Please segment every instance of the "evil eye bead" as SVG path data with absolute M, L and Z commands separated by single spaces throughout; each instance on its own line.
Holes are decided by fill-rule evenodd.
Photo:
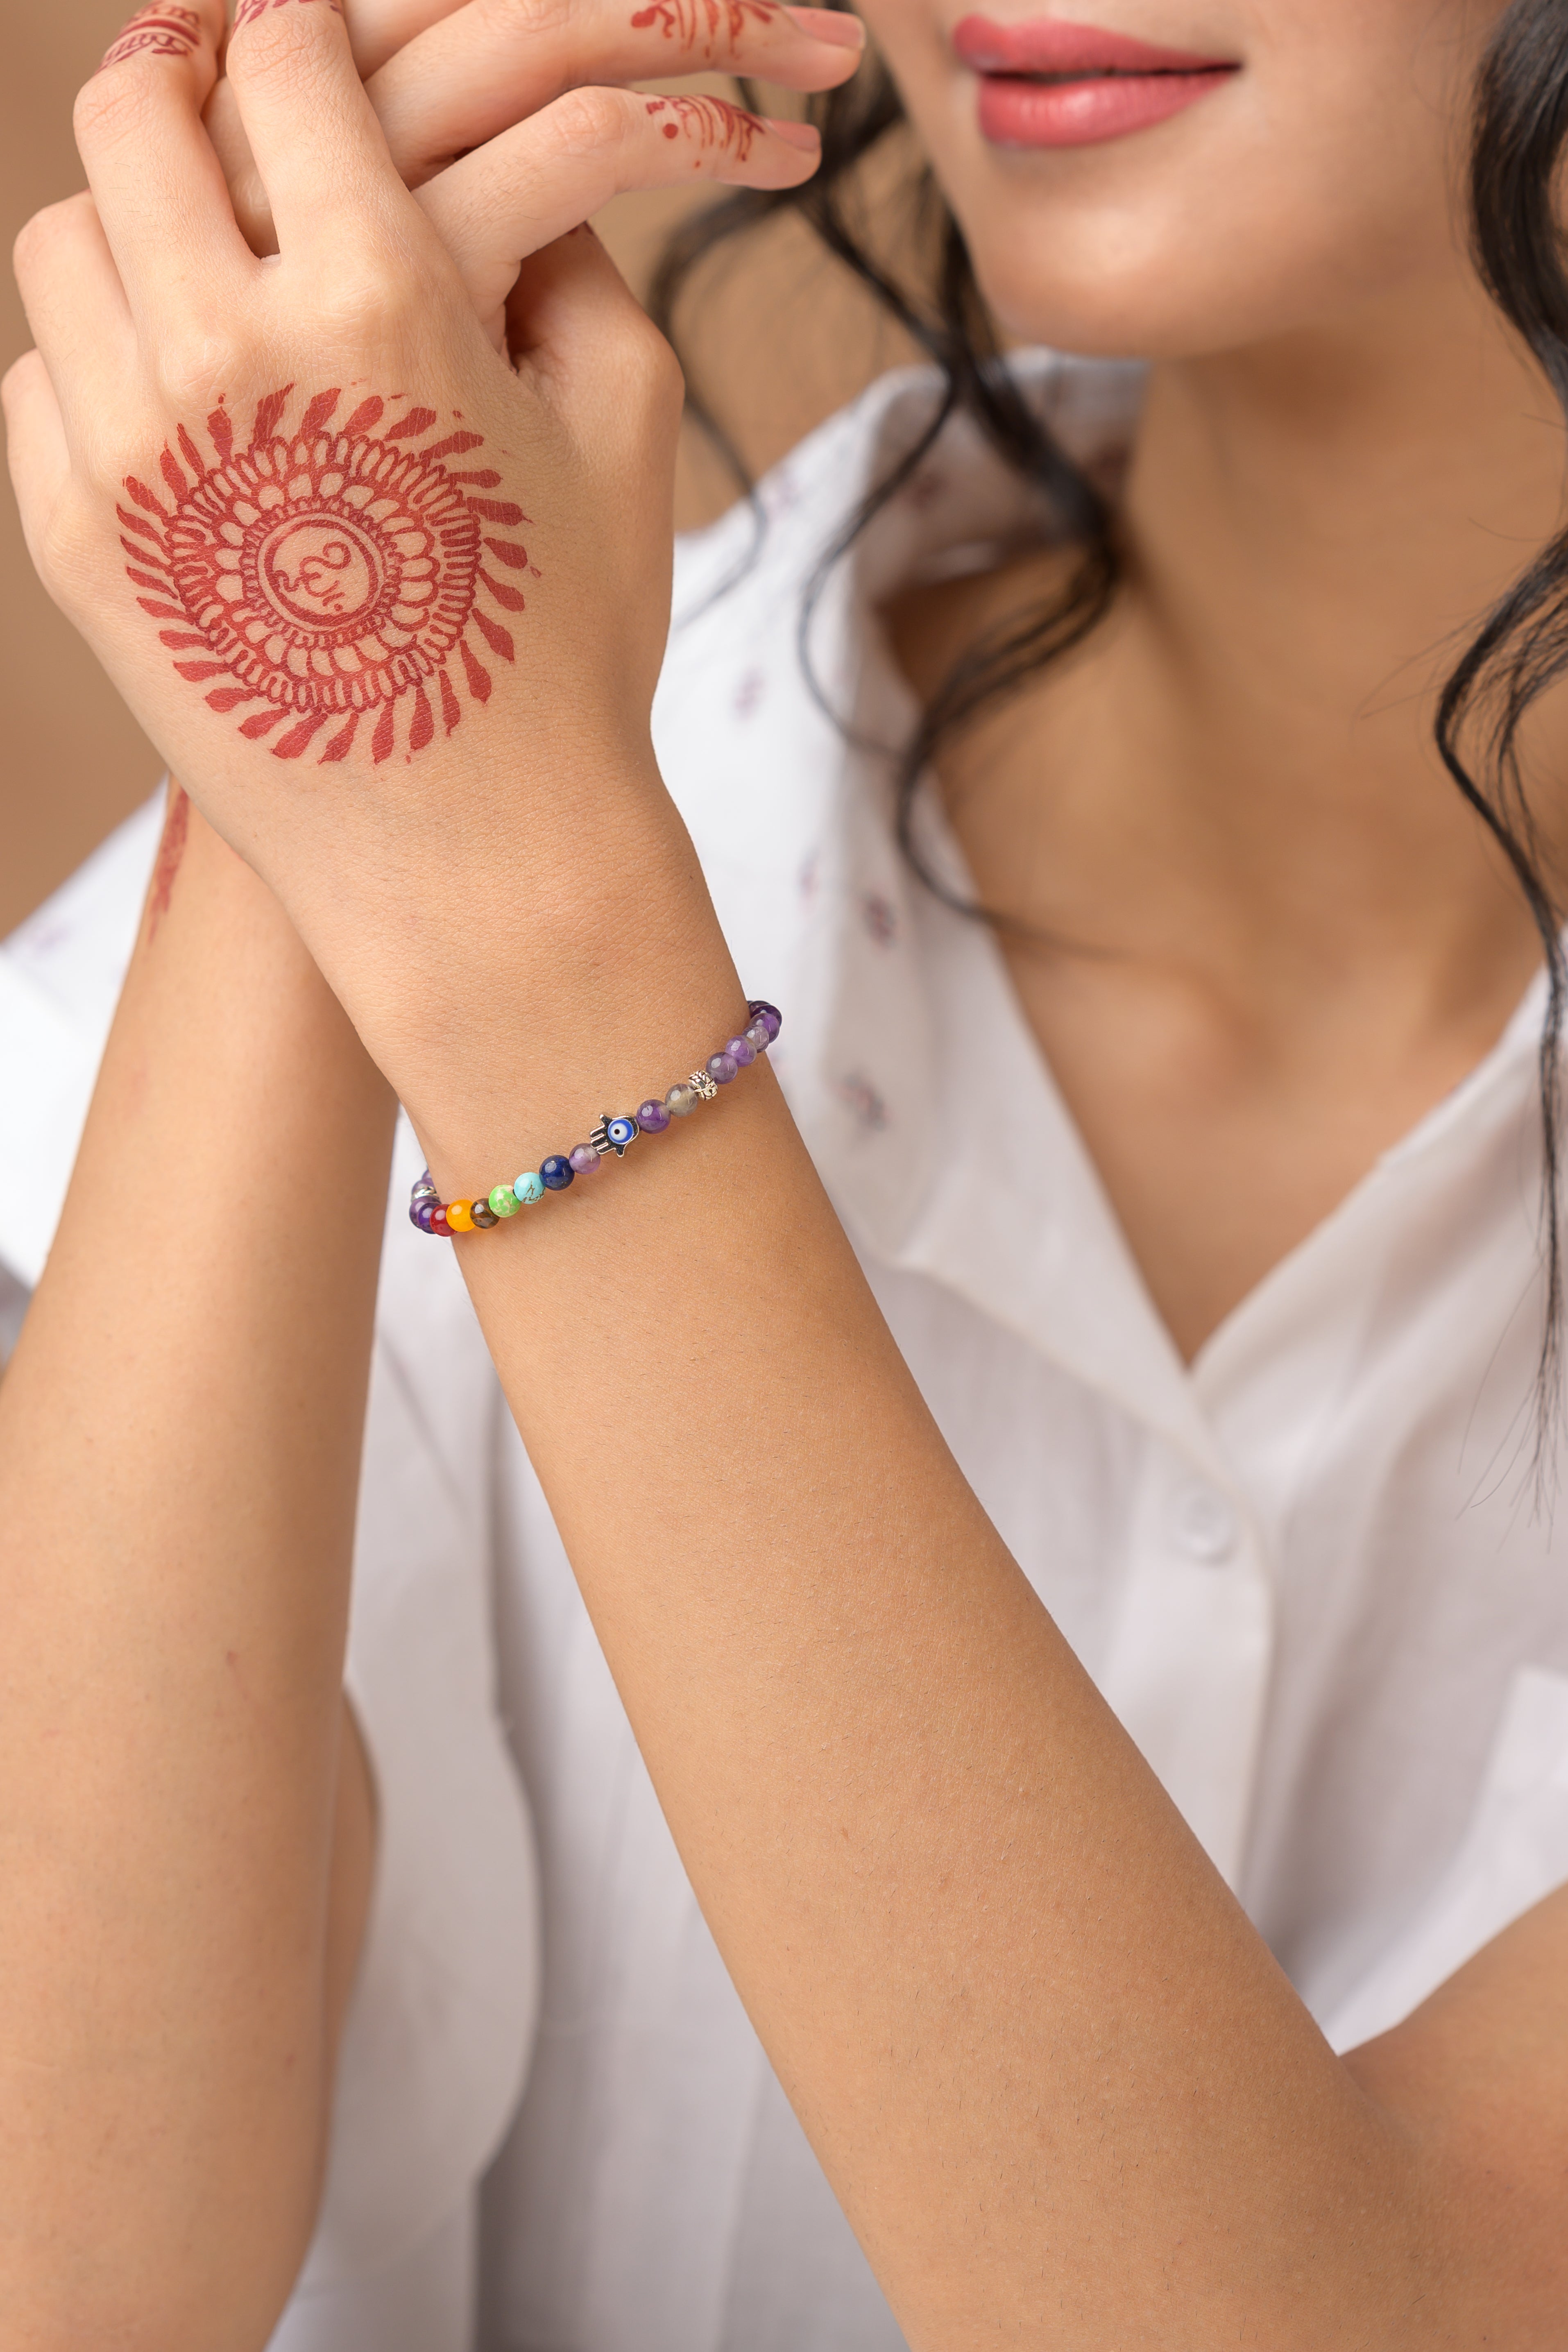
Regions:
M 520 1174 L 513 1181 L 512 1190 L 520 1206 L 526 1206 L 537 1202 L 543 1195 L 545 1186 L 541 1173 L 535 1170 Z
M 521 1205 L 517 1193 L 510 1185 L 501 1184 L 493 1189 L 489 1197 L 489 1204 L 498 1220 L 508 1218 L 517 1213 Z
M 605 1130 L 610 1145 L 622 1152 L 636 1137 L 639 1129 L 639 1119 L 627 1116 L 620 1116 L 607 1120 Z
M 447 1223 L 453 1232 L 467 1233 L 475 1229 L 472 1213 L 474 1204 L 470 1200 L 459 1199 L 448 1202 L 446 1207 Z
M 594 1172 L 601 1166 L 601 1155 L 592 1143 L 583 1143 L 574 1148 L 569 1156 L 570 1164 L 575 1174 L 584 1175 Z
M 658 1133 L 668 1128 L 671 1114 L 663 1102 L 656 1098 L 651 1098 L 640 1104 L 637 1115 L 637 1124 L 639 1131 L 646 1133 Z
M 575 1171 L 569 1158 L 562 1155 L 551 1155 L 542 1161 L 539 1171 L 544 1187 L 552 1192 L 564 1190 L 574 1181 Z

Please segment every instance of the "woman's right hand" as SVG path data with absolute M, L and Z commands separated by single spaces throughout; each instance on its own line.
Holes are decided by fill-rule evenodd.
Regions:
M 858 18 L 837 9 L 786 6 L 774 0 L 347 0 L 351 47 L 397 171 L 453 247 L 498 349 L 504 331 L 504 256 L 488 247 L 504 135 L 549 113 L 568 94 L 590 91 L 605 108 L 604 133 L 555 184 L 589 215 L 617 193 L 685 184 L 693 161 L 668 133 L 649 158 L 635 105 L 623 102 L 626 84 L 717 73 L 805 92 L 835 88 L 852 74 L 860 60 L 865 33 Z M 222 77 L 207 100 L 204 120 L 225 169 L 238 225 L 258 254 L 276 251 L 276 235 L 268 194 L 252 155 L 231 81 Z M 707 151 L 711 176 L 736 184 L 773 184 L 753 175 L 748 161 Z

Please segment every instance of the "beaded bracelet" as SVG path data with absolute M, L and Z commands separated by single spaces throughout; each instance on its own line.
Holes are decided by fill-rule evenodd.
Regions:
M 578 1176 L 593 1172 L 612 1151 L 619 1160 L 638 1135 L 658 1133 L 668 1128 L 672 1118 L 685 1118 L 736 1077 L 740 1069 L 765 1053 L 782 1028 L 782 1016 L 773 1005 L 758 1000 L 748 1001 L 749 1025 L 686 1079 L 673 1085 L 664 1097 L 646 1100 L 633 1116 L 603 1114 L 587 1142 L 542 1160 L 539 1167 L 493 1189 L 487 1197 L 441 1202 L 427 1168 L 411 1190 L 409 1220 L 423 1233 L 442 1236 L 488 1229 L 542 1199 L 545 1192 L 564 1191 Z

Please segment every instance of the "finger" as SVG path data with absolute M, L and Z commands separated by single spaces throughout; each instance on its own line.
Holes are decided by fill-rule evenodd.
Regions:
M 390 164 L 384 138 L 353 59 L 340 0 L 240 0 L 225 59 L 241 124 L 268 196 L 280 249 L 285 258 L 329 246 L 337 251 L 386 235 L 405 195 Z
M 523 260 L 580 225 L 616 194 L 685 184 L 697 178 L 769 190 L 799 184 L 815 170 L 821 152 L 816 132 L 799 123 L 770 121 L 719 100 L 693 95 L 652 95 L 596 87 L 573 91 L 453 165 L 419 191 L 418 201 L 452 256 L 480 318 L 493 331 Z
M 0 382 L 0 401 L 5 422 L 7 460 L 26 546 L 36 564 L 49 516 L 53 513 L 70 475 L 70 457 L 65 425 L 56 394 L 41 354 L 36 349 L 16 361 Z
M 158 0 L 132 16 L 76 100 L 75 132 L 97 210 L 133 316 L 153 338 L 187 312 L 195 292 L 214 273 L 244 258 L 218 163 L 200 121 L 201 109 L 216 76 L 216 48 L 222 27 L 221 0 L 195 0 L 193 5 Z
M 474 1 L 408 42 L 374 77 L 368 87 L 395 163 L 407 184 L 416 186 L 456 156 L 489 141 L 571 89 L 719 70 L 803 91 L 835 88 L 856 71 L 865 38 L 858 18 L 835 10 L 785 7 L 772 0 L 657 0 L 631 11 L 602 5 L 570 10 L 540 8 L 535 23 L 525 13 Z
M 85 191 L 33 216 L 18 237 L 14 257 L 16 279 L 30 329 L 72 441 L 80 446 L 96 421 L 122 412 L 126 385 L 135 379 L 138 357 L 135 324 L 91 194 Z
M 345 0 L 346 18 L 354 62 L 363 79 L 368 79 L 386 60 L 437 21 L 467 5 L 467 0 Z

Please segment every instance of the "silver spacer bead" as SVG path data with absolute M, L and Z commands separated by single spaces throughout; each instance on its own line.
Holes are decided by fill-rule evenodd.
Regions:
M 710 1101 L 716 1098 L 719 1090 L 717 1084 L 706 1068 L 701 1068 L 690 1074 L 688 1083 L 703 1101 Z

